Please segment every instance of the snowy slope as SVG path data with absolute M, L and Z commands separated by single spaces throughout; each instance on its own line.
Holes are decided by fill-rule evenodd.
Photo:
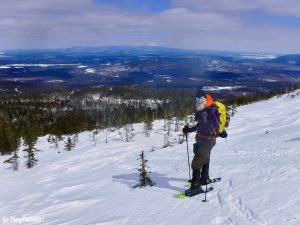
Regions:
M 1 163 L 0 170 L 1 189 L 0 198 L 0 219 L 7 224 L 18 224 L 9 217 L 26 218 L 35 216 L 43 219 L 41 224 L 54 225 L 60 224 L 71 225 L 99 224 L 104 225 L 172 225 L 177 224 L 192 225 L 196 224 L 229 225 L 300 225 L 300 131 L 300 93 L 293 98 L 284 96 L 238 108 L 237 113 L 232 119 L 227 140 L 220 139 L 212 152 L 211 161 L 211 177 L 222 176 L 222 181 L 213 185 L 215 189 L 208 194 L 208 203 L 202 203 L 203 195 L 184 200 L 177 198 L 177 193 L 186 189 L 185 185 L 188 178 L 186 143 L 178 144 L 177 137 L 173 132 L 173 147 L 163 148 L 163 121 L 156 121 L 150 137 L 145 137 L 142 124 L 135 124 L 135 136 L 133 142 L 123 142 L 117 131 L 109 134 L 109 143 L 105 144 L 105 133 L 100 133 L 100 141 L 96 146 L 92 141 L 91 133 L 86 132 L 79 135 L 79 143 L 73 151 L 69 152 L 62 150 L 60 154 L 48 144 L 45 137 L 39 139 L 37 148 L 43 150 L 39 155 L 39 164 L 31 169 L 22 168 L 18 171 L 12 171 L 7 164 Z M 143 149 L 152 172 L 151 176 L 157 185 L 153 187 L 131 189 L 138 181 L 138 174 L 136 169 L 139 165 L 138 156 Z M 192 158 L 192 145 L 194 137 L 190 134 L 189 139 L 190 154 Z M 4 161 L 7 157 L 1 156 L 0 160 Z M 21 224 L 35 224 L 32 222 L 24 222 Z

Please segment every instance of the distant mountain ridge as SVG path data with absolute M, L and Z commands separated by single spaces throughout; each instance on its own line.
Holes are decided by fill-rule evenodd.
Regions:
M 286 55 L 278 57 L 272 61 L 279 63 L 286 64 L 288 64 L 300 66 L 300 54 L 293 54 L 289 55 Z
M 0 95 L 18 95 L 22 93 L 40 92 L 73 88 L 91 87 L 101 85 L 143 85 L 156 88 L 196 89 L 200 87 L 213 87 L 217 90 L 224 90 L 224 87 L 241 87 L 230 91 L 240 95 L 253 92 L 273 90 L 273 89 L 289 87 L 296 83 L 300 83 L 299 73 L 300 69 L 299 58 L 292 56 L 280 56 L 268 54 L 216 51 L 175 49 L 156 46 L 110 46 L 106 47 L 79 47 L 64 49 L 55 49 L 17 50 L 1 52 L 0 63 Z

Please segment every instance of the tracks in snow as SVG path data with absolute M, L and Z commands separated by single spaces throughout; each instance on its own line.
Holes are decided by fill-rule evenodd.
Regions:
M 233 191 L 233 182 L 229 181 L 227 185 L 222 189 L 225 191 L 219 191 L 221 192 L 217 193 L 218 205 L 220 208 L 221 212 L 229 212 L 227 213 L 217 217 L 212 220 L 212 224 L 217 225 L 269 225 L 268 223 L 264 221 L 248 207 L 243 203 L 241 198 L 235 195 Z

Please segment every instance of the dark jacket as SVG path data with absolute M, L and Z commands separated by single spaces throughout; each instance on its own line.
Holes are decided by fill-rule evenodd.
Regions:
M 195 113 L 195 119 L 197 123 L 193 128 L 192 126 L 191 131 L 195 131 L 197 132 L 196 141 L 198 138 L 203 139 L 215 139 L 217 136 L 219 132 L 219 118 L 220 118 L 218 110 L 214 107 L 212 106 L 210 106 L 204 109 Z

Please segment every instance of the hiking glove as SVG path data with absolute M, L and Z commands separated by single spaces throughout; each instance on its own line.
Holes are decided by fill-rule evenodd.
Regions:
M 227 138 L 228 135 L 225 129 L 223 132 L 219 133 L 219 137 L 226 138 Z
M 186 124 L 182 130 L 183 133 L 186 134 L 190 132 L 191 132 L 191 128 L 189 128 Z

